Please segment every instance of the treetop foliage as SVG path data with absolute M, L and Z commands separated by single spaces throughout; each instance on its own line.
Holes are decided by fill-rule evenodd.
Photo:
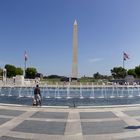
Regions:
M 120 66 L 121 67 L 115 67 L 110 70 L 112 76 L 102 75 L 98 72 L 97 72 L 93 74 L 93 77 L 87 77 L 85 76 L 80 78 L 80 79 L 85 80 L 89 79 L 89 81 L 95 81 L 92 79 L 108 79 L 108 80 L 112 79 L 112 77 L 115 79 L 121 79 L 125 78 L 126 75 L 132 75 L 136 78 L 140 78 L 140 65 L 132 69 L 129 69 L 127 70 Z M 19 67 L 15 67 L 14 65 L 7 64 L 6 63 L 5 68 L 7 71 L 7 77 L 9 78 L 13 77 L 17 75 L 23 75 L 23 69 Z M 28 67 L 25 72 L 25 77 L 27 78 L 34 79 L 36 77 L 42 76 L 43 78 L 43 75 L 42 74 L 37 72 L 36 68 L 32 67 Z M 44 76 L 44 78 L 49 79 L 59 79 L 61 81 L 68 81 L 69 79 L 69 78 L 65 76 L 54 75 L 50 75 L 48 76 Z M 3 70 L 4 69 L 0 68 L 0 76 L 4 75 L 3 74 Z

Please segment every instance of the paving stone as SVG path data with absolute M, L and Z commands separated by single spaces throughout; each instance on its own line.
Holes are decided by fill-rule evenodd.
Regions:
M 11 137 L 3 136 L 1 138 L 0 136 L 0 140 L 27 140 L 29 139 L 17 138 Z
M 8 121 L 7 125 L 1 125 L 0 136 L 0 140 L 26 140 L 30 138 L 33 140 L 37 139 L 48 140 L 63 140 L 61 139 L 70 140 L 92 140 L 96 139 L 103 140 L 112 140 L 116 138 L 120 138 L 117 140 L 140 140 L 139 129 L 140 127 L 136 120 L 139 120 L 140 111 L 138 107 L 137 110 L 133 110 L 133 108 L 130 108 L 129 111 L 124 111 L 123 108 L 119 108 L 119 110 L 116 108 L 110 111 L 112 109 L 99 110 L 103 112 L 99 112 L 93 112 L 96 110 L 94 109 L 87 110 L 83 109 L 72 109 L 62 110 L 46 108 L 32 108 L 27 107 L 28 112 L 24 111 L 20 111 L 21 107 L 17 108 L 12 107 L 10 108 L 15 110 L 10 110 L 8 105 L 8 108 L 0 109 L 0 115 L 5 115 L 5 117 L 1 116 L 0 121 L 0 125 Z M 135 136 L 132 138 L 126 138 L 127 136 L 130 137 Z M 121 119 L 112 119 L 119 117 Z M 123 115 L 128 113 L 129 116 Z M 138 116 L 136 118 L 131 116 Z M 19 116 L 21 113 L 23 116 Z M 32 120 L 30 117 L 32 114 Z M 10 119 L 14 117 L 16 119 Z M 46 133 L 48 135 L 42 135 Z M 113 110 L 117 110 L 116 112 Z M 111 112 L 114 111 L 115 113 Z M 116 117 L 115 112 L 117 115 Z M 83 120 L 88 119 L 90 120 Z M 22 138 L 15 138 L 20 137 Z M 68 123 L 67 121 L 68 118 Z
M 45 134 L 62 135 L 64 135 L 65 128 L 66 126 L 66 122 L 50 122 L 40 121 L 26 120 L 24 121 L 19 125 L 13 129 L 11 130 L 13 131 L 17 131 L 29 133 L 32 133 Z
M 117 117 L 114 113 L 110 112 L 80 112 L 80 119 L 98 119 L 111 118 L 117 118 Z
M 26 111 L 14 110 L 10 110 L 4 109 L 0 109 L 0 115 L 14 116 L 18 116 L 25 112 Z
M 5 118 L 0 118 L 0 125 L 5 123 L 6 122 L 10 120 L 11 119 Z
M 120 140 L 140 140 L 140 137 L 135 137 L 131 138 L 119 139 Z
M 128 111 L 124 111 L 124 113 L 130 116 L 140 116 L 140 110 L 132 110 Z
M 66 112 L 37 112 L 31 117 L 34 118 L 43 118 L 56 119 L 67 119 L 68 118 L 68 114 L 70 113 Z
M 136 120 L 140 121 L 140 118 L 136 119 Z M 138 126 L 139 127 L 140 129 L 140 126 Z
M 128 125 L 123 121 L 111 121 L 107 122 L 108 121 L 104 122 L 81 122 L 82 129 L 83 135 L 87 135 L 102 134 L 117 133 L 128 131 L 133 131 L 131 130 L 126 129 L 124 128 Z

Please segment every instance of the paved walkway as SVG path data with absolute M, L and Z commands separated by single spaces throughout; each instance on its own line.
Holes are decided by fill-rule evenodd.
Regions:
M 4 105 L 0 104 L 0 140 L 140 140 L 140 106 L 126 107 L 101 108 L 80 109 L 76 108 L 50 108 L 23 106 L 16 106 Z

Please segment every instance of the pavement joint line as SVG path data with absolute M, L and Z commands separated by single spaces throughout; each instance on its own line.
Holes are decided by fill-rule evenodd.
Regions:
M 28 118 L 36 112 L 30 111 L 28 111 L 20 115 L 15 117 L 12 119 L 1 125 L 0 124 L 0 128 L 1 132 L 0 130 L 0 136 L 2 136 L 9 132 L 9 131 L 21 123 L 27 118 Z
M 80 139 L 81 140 L 81 133 L 65 135 L 61 136 L 63 135 L 54 135 L 42 134 L 28 133 L 20 132 L 10 131 L 7 135 L 7 136 L 12 137 L 21 138 L 28 139 L 41 140 L 39 139 L 44 140 L 49 139 L 53 140 L 52 139 L 56 140 L 60 138 L 61 139 L 65 140 L 66 136 L 67 138 L 69 137 L 73 137 L 77 138 L 79 135 Z M 123 134 L 121 133 L 104 134 L 102 134 L 88 135 L 84 135 L 83 138 L 83 140 L 86 136 L 87 138 L 90 137 L 93 139 L 95 139 L 102 140 L 100 139 L 105 138 L 107 139 L 108 138 L 110 139 L 111 137 L 111 140 L 113 139 L 117 140 L 115 139 L 131 138 L 137 137 L 140 136 L 139 130 L 138 132 L 134 131 L 130 132 L 124 132 Z M 106 140 L 104 139 L 102 139 L 104 140 Z
M 29 133 L 21 132 L 11 131 L 6 135 L 10 137 L 20 138 L 29 139 L 38 140 L 42 139 L 40 140 L 47 140 L 45 139 L 50 140 L 75 140 L 73 139 L 78 140 L 83 140 L 80 138 L 84 137 L 80 134 L 82 133 L 78 133 L 73 135 L 53 135 L 43 134 Z M 79 138 L 81 139 L 78 139 Z
M 122 119 L 119 118 L 107 118 L 103 119 L 81 119 L 81 122 L 103 122 L 108 121 L 106 122 L 113 121 L 118 121 Z
M 61 138 L 61 139 L 65 136 L 59 135 L 51 135 L 43 134 L 29 133 L 21 132 L 11 131 L 6 135 L 10 137 L 22 138 L 26 139 L 41 140 L 47 140 L 45 139 L 50 140 L 50 139 L 53 140 L 58 140 L 56 139 L 60 140 L 57 138 Z
M 126 123 L 131 126 L 134 125 L 135 126 L 136 125 L 140 125 L 140 122 L 133 118 L 129 116 L 121 111 L 114 111 L 112 112 Z
M 51 121 L 56 122 L 67 122 L 67 119 L 51 119 L 47 118 L 49 119 L 45 118 L 27 118 L 26 120 L 38 121 L 42 121 L 45 122 L 43 121 L 48 122 L 53 122 Z M 74 120 L 74 122 L 75 122 L 75 121 Z
M 84 136 L 84 140 L 114 140 L 112 136 L 108 135 L 107 136 L 105 135 L 94 136 L 90 135 L 84 135 L 83 138 Z
M 140 133 L 137 131 L 130 131 L 132 132 L 128 131 L 130 132 L 117 133 L 103 134 L 87 135 L 84 135 L 84 137 L 92 137 L 94 140 L 94 138 L 98 138 L 100 140 L 100 138 L 104 137 L 111 138 L 116 140 L 126 138 L 132 138 L 138 136 L 140 136 Z
M 140 131 L 138 130 L 130 132 L 128 132 L 122 133 L 124 134 L 121 133 L 117 135 L 112 136 L 116 139 L 114 140 L 124 139 L 138 137 L 140 137 Z
M 67 135 L 77 135 L 81 136 L 81 140 L 83 139 L 82 134 L 82 130 L 81 125 L 80 116 L 79 112 L 75 113 L 77 112 L 70 111 L 69 113 L 68 120 L 76 119 L 78 121 L 74 122 L 71 122 L 67 121 L 64 135 L 66 136 Z
M 0 118 L 10 118 L 11 119 L 16 117 L 14 116 L 2 115 L 0 115 Z
M 68 119 L 70 118 L 66 119 L 57 119 L 43 118 L 27 118 L 26 120 L 42 121 L 50 122 L 54 121 L 52 122 L 76 122 L 80 120 L 78 119 Z M 99 122 L 112 121 L 117 121 L 122 119 L 119 118 L 105 118 L 101 119 L 80 119 L 81 122 Z

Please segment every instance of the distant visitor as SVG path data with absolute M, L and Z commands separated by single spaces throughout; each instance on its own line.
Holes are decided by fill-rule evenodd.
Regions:
M 41 106 L 41 101 L 42 99 L 40 90 L 39 85 L 36 85 L 35 90 L 34 88 L 34 93 L 33 106 L 39 106 L 37 105 Z

